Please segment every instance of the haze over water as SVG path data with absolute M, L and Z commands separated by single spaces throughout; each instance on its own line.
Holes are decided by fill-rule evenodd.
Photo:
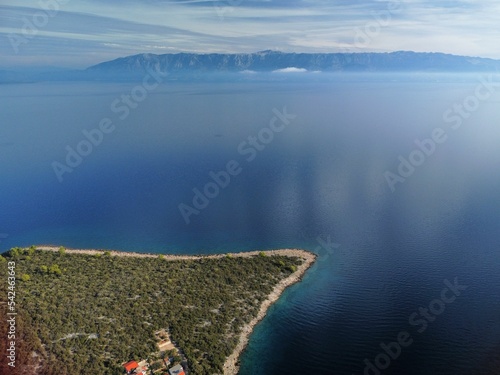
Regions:
M 0 250 L 35 244 L 53 244 L 76 248 L 100 248 L 163 253 L 209 253 L 279 248 L 302 248 L 319 253 L 318 261 L 301 283 L 289 288 L 257 328 L 242 359 L 241 375 L 300 373 L 362 375 L 366 359 L 372 361 L 382 350 L 379 344 L 395 341 L 400 331 L 408 331 L 413 341 L 381 374 L 498 374 L 500 349 L 500 174 L 500 88 L 464 116 L 456 130 L 442 116 L 476 92 L 481 75 L 308 75 L 270 81 L 167 82 L 151 92 L 122 120 L 111 109 L 112 102 L 131 91 L 136 84 L 96 83 L 43 83 L 0 86 L 0 234 Z M 74 149 L 85 137 L 81 131 L 97 128 L 102 118 L 110 118 L 115 127 L 60 183 L 51 165 L 54 161 L 65 163 L 67 145 Z M 242 169 L 187 225 L 178 209 L 179 204 L 193 205 L 193 188 L 201 189 L 212 180 L 208 173 L 223 170 L 231 159 Z M 441 128 L 447 137 L 404 182 L 396 183 L 392 192 L 383 173 L 398 173 L 399 155 L 408 160 L 418 141 L 431 138 L 435 128 Z M 468 287 L 420 334 L 408 318 L 439 297 L 447 279 L 452 283 L 455 278 Z M 249 162 L 238 146 L 260 132 L 283 109 L 296 116 Z M 329 241 L 336 244 L 330 251 L 320 246 Z

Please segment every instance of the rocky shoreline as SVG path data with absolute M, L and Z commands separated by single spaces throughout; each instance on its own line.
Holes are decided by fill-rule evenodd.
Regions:
M 282 250 L 277 250 L 281 255 L 292 256 L 297 256 L 302 258 L 306 261 L 299 266 L 295 272 L 285 279 L 279 282 L 261 305 L 258 315 L 242 328 L 238 343 L 232 354 L 226 359 L 224 366 L 224 375 L 235 375 L 238 373 L 239 369 L 238 361 L 241 354 L 244 350 L 249 342 L 249 338 L 255 326 L 265 317 L 268 310 L 273 303 L 277 301 L 286 288 L 301 280 L 303 275 L 314 262 L 316 258 L 315 254 L 303 250 L 291 249 L 286 249 Z

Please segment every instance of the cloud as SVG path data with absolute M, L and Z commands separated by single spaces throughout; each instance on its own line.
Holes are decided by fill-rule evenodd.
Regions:
M 500 58 L 500 53 L 497 47 L 500 30 L 500 3 L 492 0 L 445 0 L 437 2 L 429 0 L 392 0 L 384 1 L 360 0 L 355 2 L 349 0 L 108 0 L 60 1 L 60 9 L 34 36 L 15 53 L 9 41 L 9 35 L 23 35 L 23 25 L 37 13 L 43 12 L 38 0 L 24 0 L 22 7 L 17 0 L 3 0 L 0 9 L 0 65 L 4 67 L 35 64 L 63 65 L 70 67 L 85 67 L 102 61 L 139 53 L 196 52 L 251 52 L 270 49 L 289 52 L 385 52 L 397 50 L 434 51 L 456 54 Z
M 274 69 L 273 73 L 300 73 L 307 72 L 307 69 L 302 68 L 290 67 L 289 67 L 281 69 L 275 70 Z

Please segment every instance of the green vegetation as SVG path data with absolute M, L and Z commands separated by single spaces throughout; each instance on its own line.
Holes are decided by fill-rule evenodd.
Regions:
M 19 279 L 16 289 L 16 303 L 18 314 L 18 341 L 23 343 L 18 348 L 17 358 L 24 358 L 18 365 L 37 364 L 42 366 L 38 373 L 63 375 L 86 374 L 124 374 L 120 363 L 133 359 L 137 360 L 149 358 L 157 349 L 154 332 L 164 328 L 169 330 L 172 338 L 185 354 L 192 374 L 208 374 L 221 373 L 224 360 L 235 348 L 241 327 L 257 315 L 261 303 L 280 280 L 288 276 L 303 261 L 298 258 L 282 256 L 226 257 L 210 259 L 168 261 L 160 257 L 148 258 L 87 255 L 16 248 L 4 255 L 8 261 L 16 261 L 16 274 Z M 0 287 L 6 289 L 6 266 L 2 262 Z M 6 296 L 2 294 L 0 302 L 5 302 Z M 5 307 L 6 303 L 0 303 L 0 310 Z

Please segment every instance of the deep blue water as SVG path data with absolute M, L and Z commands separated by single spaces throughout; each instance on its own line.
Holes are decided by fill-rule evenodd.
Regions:
M 320 258 L 301 283 L 287 290 L 255 332 L 242 359 L 241 375 L 303 373 L 346 375 L 363 374 L 366 359 L 373 363 L 382 350 L 380 344 L 395 341 L 401 332 L 407 332 L 413 342 L 380 374 L 500 374 L 500 147 L 500 89 L 476 103 L 469 96 L 474 95 L 481 76 L 352 76 L 249 82 L 166 83 L 151 92 L 122 120 L 111 109 L 112 102 L 131 92 L 135 84 L 87 83 L 47 83 L 0 86 L 0 249 L 35 244 L 54 244 L 77 248 L 100 248 L 150 252 L 203 253 L 298 247 L 317 252 Z M 192 206 L 193 188 L 201 189 L 212 180 L 208 173 L 223 170 L 231 159 L 242 169 L 187 225 L 178 208 L 181 203 Z M 59 183 L 51 163 L 65 161 L 67 145 L 74 149 L 85 138 L 81 131 L 96 128 L 104 117 L 116 127 Z M 397 172 L 400 155 L 407 159 L 416 148 L 414 141 L 430 138 L 435 128 L 441 128 L 447 138 L 392 192 L 383 173 Z M 467 286 L 422 333 L 408 319 L 440 297 L 446 281 L 455 280 Z M 238 149 L 239 144 L 262 131 L 282 108 L 295 116 L 250 162 Z M 468 110 L 457 130 L 442 115 L 469 97 Z M 322 241 L 336 243 L 329 251 L 321 247 Z

